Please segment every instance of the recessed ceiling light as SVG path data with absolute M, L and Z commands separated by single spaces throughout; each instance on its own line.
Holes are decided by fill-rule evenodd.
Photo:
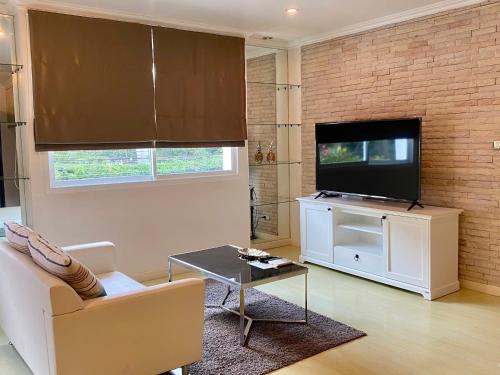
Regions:
M 286 8 L 286 13 L 289 15 L 293 15 L 297 14 L 298 10 L 297 8 L 288 8 L 287 10 Z

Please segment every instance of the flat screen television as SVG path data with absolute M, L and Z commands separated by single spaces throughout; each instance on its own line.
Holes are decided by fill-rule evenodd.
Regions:
M 315 128 L 316 140 L 316 190 L 323 192 L 363 196 L 384 199 L 401 201 L 416 202 L 420 201 L 420 163 L 421 119 L 417 118 L 406 119 L 346 122 L 338 123 L 318 123 Z

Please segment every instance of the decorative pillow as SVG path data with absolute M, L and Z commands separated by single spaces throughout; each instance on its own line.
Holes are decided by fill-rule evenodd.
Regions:
M 69 284 L 78 294 L 83 300 L 95 298 L 106 295 L 105 289 L 97 277 L 85 266 L 72 257 L 59 247 L 52 244 L 40 236 L 35 233 L 29 236 L 28 243 L 30 253 L 35 263 L 48 272 L 60 278 Z
M 28 246 L 28 236 L 34 233 L 31 229 L 25 226 L 13 221 L 7 221 L 3 223 L 5 228 L 6 237 L 11 247 L 25 254 L 30 255 L 30 252 Z

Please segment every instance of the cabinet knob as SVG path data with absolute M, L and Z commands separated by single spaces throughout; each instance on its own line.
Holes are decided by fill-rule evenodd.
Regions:
M 326 210 L 330 211 L 333 209 L 329 208 Z
M 388 219 L 387 218 L 387 216 L 382 216 L 382 220 Z
M 356 261 L 359 261 L 359 256 L 357 253 L 354 257 L 355 262 Z

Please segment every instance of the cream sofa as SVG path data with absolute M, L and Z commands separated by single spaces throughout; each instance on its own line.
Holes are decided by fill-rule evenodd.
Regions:
M 108 296 L 83 301 L 68 284 L 49 274 L 33 263 L 30 257 L 22 254 L 11 248 L 3 238 L 0 242 L 0 325 L 9 339 L 35 375 L 85 375 L 114 374 L 149 375 L 158 374 L 181 366 L 186 373 L 186 365 L 201 359 L 204 316 L 204 285 L 201 280 L 189 279 L 151 287 L 146 287 L 116 270 L 114 245 L 108 242 L 96 243 L 65 248 L 71 255 L 89 267 L 103 283 Z

